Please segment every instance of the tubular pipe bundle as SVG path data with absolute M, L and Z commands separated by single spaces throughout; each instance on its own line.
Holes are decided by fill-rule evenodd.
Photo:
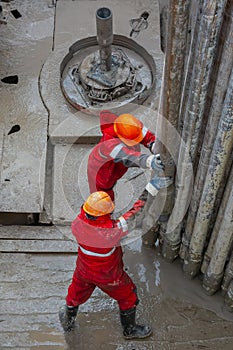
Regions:
M 202 259 L 202 255 L 208 233 L 209 225 L 213 217 L 214 213 L 213 209 L 215 204 L 216 198 L 223 182 L 229 173 L 229 163 L 232 164 L 233 138 L 233 120 L 232 113 L 233 91 L 233 71 L 232 71 L 227 92 L 225 99 L 221 117 L 216 138 L 212 152 L 209 166 L 203 190 L 190 243 L 188 260 L 184 263 L 184 271 L 188 276 L 193 277 L 198 273 Z
M 184 233 L 182 237 L 182 243 L 180 255 L 182 259 L 185 259 L 191 237 L 198 208 L 202 193 L 211 153 L 213 146 L 218 124 L 221 114 L 224 99 L 227 89 L 233 63 L 233 52 L 232 48 L 233 42 L 233 3 L 229 1 L 225 9 L 223 24 L 221 31 L 216 60 L 215 64 L 217 68 L 214 73 L 217 77 L 211 107 L 209 112 L 209 116 L 202 147 L 199 164 L 195 178 L 194 189 L 191 200 L 188 215 L 187 221 Z
M 200 130 L 203 117 L 206 100 L 207 100 L 208 90 L 213 59 L 217 50 L 217 44 L 226 0 L 215 0 L 213 1 L 205 0 L 203 5 L 201 21 L 201 25 L 199 29 L 199 35 L 196 49 L 189 96 L 185 113 L 184 126 L 182 134 L 182 138 L 186 145 L 180 151 L 177 169 L 181 172 L 179 175 L 182 180 L 187 178 L 186 172 L 187 170 L 185 163 L 189 169 L 190 157 L 194 160 L 196 154 Z M 168 227 L 165 237 L 165 243 L 163 249 L 163 254 L 165 257 L 172 255 L 173 251 L 172 246 L 180 241 L 180 230 L 176 230 L 171 233 L 172 230 Z M 188 191 L 184 191 L 184 186 L 180 186 L 177 190 L 176 201 L 181 203 L 183 207 L 177 205 L 177 210 L 185 213 L 184 208 L 184 203 L 186 208 L 189 199 L 189 195 L 192 190 L 190 187 Z M 173 224 L 172 220 L 176 220 L 177 213 L 175 209 L 169 222 Z M 172 256 L 168 259 L 172 261 Z
M 182 89 L 183 82 L 187 40 L 189 16 L 190 0 L 174 0 L 170 2 L 169 13 L 169 18 L 168 25 L 170 30 L 168 33 L 164 70 L 162 94 L 159 111 L 162 116 L 158 118 L 157 133 L 164 146 L 160 143 L 158 152 L 163 155 L 166 168 L 166 176 L 175 176 L 175 162 L 177 162 L 178 153 L 171 155 L 166 147 L 169 144 L 175 150 L 179 149 L 178 141 L 175 132 L 169 133 L 164 117 L 176 130 L 178 127 L 179 112 Z M 163 208 L 161 227 L 161 234 L 166 231 L 166 222 L 172 210 L 174 198 L 174 186 L 167 191 L 161 192 L 161 196 L 163 195 L 167 197 L 164 209 Z M 169 258 L 169 254 L 165 255 L 168 260 Z M 174 258 L 174 253 L 172 253 L 172 261 Z M 177 252 L 175 252 L 175 256 L 177 256 Z
M 172 129 L 167 127 L 167 122 L 169 122 L 176 130 L 178 125 L 179 107 L 179 103 L 181 96 L 183 80 L 187 40 L 189 12 L 190 0 L 170 0 L 169 15 L 169 29 L 167 40 L 165 62 L 163 77 L 163 84 L 159 109 L 159 113 L 157 127 L 157 134 L 162 143 L 158 144 L 158 153 L 161 153 L 166 167 L 166 176 L 175 176 L 175 164 L 179 147 L 178 139 L 174 132 L 168 132 Z M 155 201 L 166 201 L 161 217 L 162 224 L 167 221 L 173 207 L 174 193 L 174 186 L 170 186 L 168 190 L 163 191 L 161 190 Z M 149 211 L 151 206 L 151 200 L 149 200 L 144 210 Z M 169 145 L 174 151 L 172 156 L 168 149 Z M 150 241 L 152 240 L 147 235 L 146 239 Z M 154 232 L 152 228 L 151 235 Z M 154 204 L 152 202 L 152 209 Z
M 187 148 L 189 148 L 192 160 L 195 159 L 198 138 L 209 87 L 210 77 L 212 68 L 212 64 L 217 51 L 217 44 L 221 27 L 226 0 L 215 0 L 213 1 L 205 0 L 202 9 L 202 15 L 197 45 L 195 52 L 195 56 L 188 101 L 185 113 L 184 126 L 182 136 Z
M 222 210 L 218 212 L 221 214 L 217 217 L 215 226 L 219 227 L 218 222 L 221 221 L 219 231 L 210 262 L 207 270 L 204 276 L 203 282 L 203 286 L 207 293 L 210 295 L 214 294 L 220 287 L 224 271 L 225 264 L 227 260 L 230 250 L 232 246 L 233 238 L 233 189 L 232 185 L 233 181 L 233 166 L 227 185 L 224 196 L 228 198 L 223 200 L 224 203 L 226 199 L 227 203 L 224 209 L 224 213 L 222 218 Z M 222 202 L 222 208 L 223 204 Z

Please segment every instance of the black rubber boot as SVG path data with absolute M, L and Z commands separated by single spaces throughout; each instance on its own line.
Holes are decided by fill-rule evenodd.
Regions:
M 145 338 L 151 335 L 152 331 L 151 327 L 150 326 L 140 325 L 136 324 L 135 321 L 136 311 L 136 307 L 134 307 L 134 308 L 126 310 L 120 310 L 120 318 L 123 329 L 123 334 L 126 339 L 132 339 L 136 338 L 140 339 Z
M 74 326 L 78 310 L 78 306 L 74 307 L 69 307 L 66 305 L 65 305 L 61 307 L 59 311 L 59 319 L 62 326 L 65 332 L 68 332 L 72 330 Z

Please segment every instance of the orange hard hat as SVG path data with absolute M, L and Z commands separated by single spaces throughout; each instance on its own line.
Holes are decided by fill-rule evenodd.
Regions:
M 83 206 L 84 211 L 90 215 L 95 216 L 101 216 L 107 214 L 112 213 L 115 207 L 115 206 L 111 198 L 106 192 L 102 191 L 98 191 L 91 194 L 90 195 L 85 202 Z
M 138 143 L 143 139 L 142 128 L 142 123 L 136 118 L 133 115 L 129 114 L 123 114 L 121 115 L 115 119 L 114 124 L 114 130 L 119 138 L 127 145 L 130 146 L 134 145 Z

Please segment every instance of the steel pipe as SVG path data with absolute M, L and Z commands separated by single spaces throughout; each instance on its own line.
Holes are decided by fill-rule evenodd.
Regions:
M 232 252 L 226 268 L 225 271 L 221 288 L 222 288 L 224 294 L 226 293 L 230 284 L 230 281 L 233 280 L 233 252 Z
M 229 174 L 229 164 L 232 165 L 233 139 L 233 116 L 232 112 L 233 96 L 233 71 L 232 71 L 223 107 L 221 118 L 219 123 L 215 141 L 211 156 L 210 163 L 205 181 L 202 195 L 199 206 L 191 239 L 189 249 L 189 254 L 188 259 L 184 265 L 184 270 L 189 277 L 193 277 L 198 273 L 201 264 L 204 247 L 206 243 L 207 236 L 210 232 L 210 224 L 215 214 L 214 209 L 216 200 L 223 183 Z
M 188 38 L 190 42 L 188 49 L 190 49 L 186 53 L 186 67 L 183 87 L 180 105 L 179 122 L 179 128 L 182 132 L 183 126 L 185 113 L 187 105 L 191 82 L 192 82 L 192 74 L 195 58 L 195 52 L 201 23 L 202 11 L 203 0 L 196 2 L 196 8 L 192 8 L 192 4 L 194 6 L 195 2 L 191 2 L 191 6 L 190 10 L 192 14 L 190 17 L 191 35 Z
M 233 189 L 232 185 L 233 181 L 233 166 L 230 174 L 224 194 L 223 200 L 221 204 L 221 210 L 219 210 L 217 218 L 215 223 L 214 231 L 219 232 L 216 240 L 210 262 L 206 272 L 204 276 L 203 282 L 203 286 L 207 293 L 207 294 L 212 295 L 220 288 L 222 279 L 224 274 L 224 268 L 230 252 L 232 248 L 233 236 L 232 224 L 233 222 Z M 216 225 L 218 229 L 215 229 Z M 219 226 L 219 221 L 221 223 Z
M 179 145 L 179 138 L 177 138 L 177 133 L 173 132 L 171 127 L 167 128 L 167 123 L 177 130 L 178 126 L 179 110 L 184 74 L 185 59 L 187 48 L 187 42 L 190 0 L 170 0 L 168 25 L 170 30 L 168 32 L 167 37 L 165 63 L 163 77 L 163 83 L 159 109 L 158 123 L 156 128 L 158 137 L 161 141 L 158 145 L 158 152 L 163 156 L 163 160 L 166 166 L 165 175 L 175 177 L 175 165 L 177 161 Z M 175 188 L 173 184 L 167 190 L 161 191 L 155 201 L 166 201 L 160 220 L 161 230 L 160 234 L 163 235 L 166 231 L 166 224 L 173 208 Z M 174 259 L 174 255 L 177 256 L 177 251 L 174 253 L 172 248 L 172 260 Z M 167 253 L 166 258 L 170 260 Z M 172 152 L 168 149 L 172 147 Z
M 112 52 L 113 34 L 112 17 L 112 13 L 110 9 L 109 8 L 101 7 L 103 8 L 99 8 L 96 12 L 96 21 L 97 37 L 97 41 L 99 46 L 100 62 L 101 69 L 104 71 L 109 71 L 111 70 L 112 62 Z
M 231 73 L 233 62 L 233 52 L 232 48 L 233 38 L 233 22 L 232 17 L 233 7 L 233 3 L 229 1 L 224 12 L 223 24 L 220 35 L 218 46 L 218 50 L 212 75 L 217 77 L 216 82 L 212 79 L 212 85 L 214 85 L 214 90 L 213 95 L 209 90 L 208 94 L 212 99 L 212 103 L 209 112 L 209 118 L 205 129 L 205 133 L 200 156 L 197 172 L 195 178 L 194 189 L 191 200 L 185 230 L 183 235 L 180 255 L 182 259 L 185 259 L 189 245 L 199 204 L 203 190 L 204 183 L 214 142 L 223 105 L 224 97 L 226 93 Z M 206 262 L 209 260 L 207 255 L 206 257 Z M 210 249 L 207 254 L 208 255 L 210 254 Z
M 229 309 L 229 311 L 233 312 L 233 279 L 232 279 L 229 285 L 227 292 L 226 292 L 224 300 Z
M 209 0 L 204 0 L 202 11 L 201 24 L 199 29 L 199 33 L 195 48 L 195 56 L 189 95 L 185 112 L 184 125 L 182 133 L 182 138 L 186 146 L 181 148 L 177 168 L 179 171 L 179 178 L 185 180 L 177 189 L 176 197 L 177 205 L 172 213 L 165 237 L 163 249 L 163 256 L 171 255 L 173 248 L 169 253 L 169 247 L 177 245 L 181 238 L 181 233 L 179 229 L 172 232 L 169 226 L 173 227 L 177 217 L 182 211 L 185 216 L 185 211 L 189 199 L 189 195 L 192 190 L 191 186 L 187 192 L 188 183 L 186 183 L 187 175 L 186 177 L 187 167 L 191 161 L 194 161 L 197 153 L 199 138 L 207 99 L 212 67 L 213 59 L 217 50 L 217 43 L 222 21 L 222 14 L 225 6 L 226 0 L 216 0 L 209 2 Z

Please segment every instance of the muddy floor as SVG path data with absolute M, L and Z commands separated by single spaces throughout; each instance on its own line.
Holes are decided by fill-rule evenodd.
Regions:
M 233 315 L 225 309 L 222 296 L 218 294 L 213 296 L 205 295 L 199 279 L 189 280 L 185 278 L 179 261 L 172 264 L 166 263 L 161 256 L 159 247 L 151 248 L 142 247 L 141 241 L 137 240 L 124 248 L 124 255 L 125 267 L 137 286 L 140 303 L 138 307 L 138 319 L 143 322 L 149 322 L 153 329 L 153 335 L 148 339 L 141 341 L 128 341 L 123 339 L 117 303 L 97 289 L 89 300 L 81 306 L 74 331 L 65 335 L 59 323 L 58 316 L 59 307 L 63 305 L 67 289 L 71 279 L 76 257 L 75 253 L 69 254 L 45 254 L 1 253 L 0 322 L 0 328 L 1 350 L 16 349 L 66 349 L 93 350 L 97 348 L 107 350 L 144 350 L 148 349 L 167 350 L 209 349 L 226 350 L 233 350 Z

